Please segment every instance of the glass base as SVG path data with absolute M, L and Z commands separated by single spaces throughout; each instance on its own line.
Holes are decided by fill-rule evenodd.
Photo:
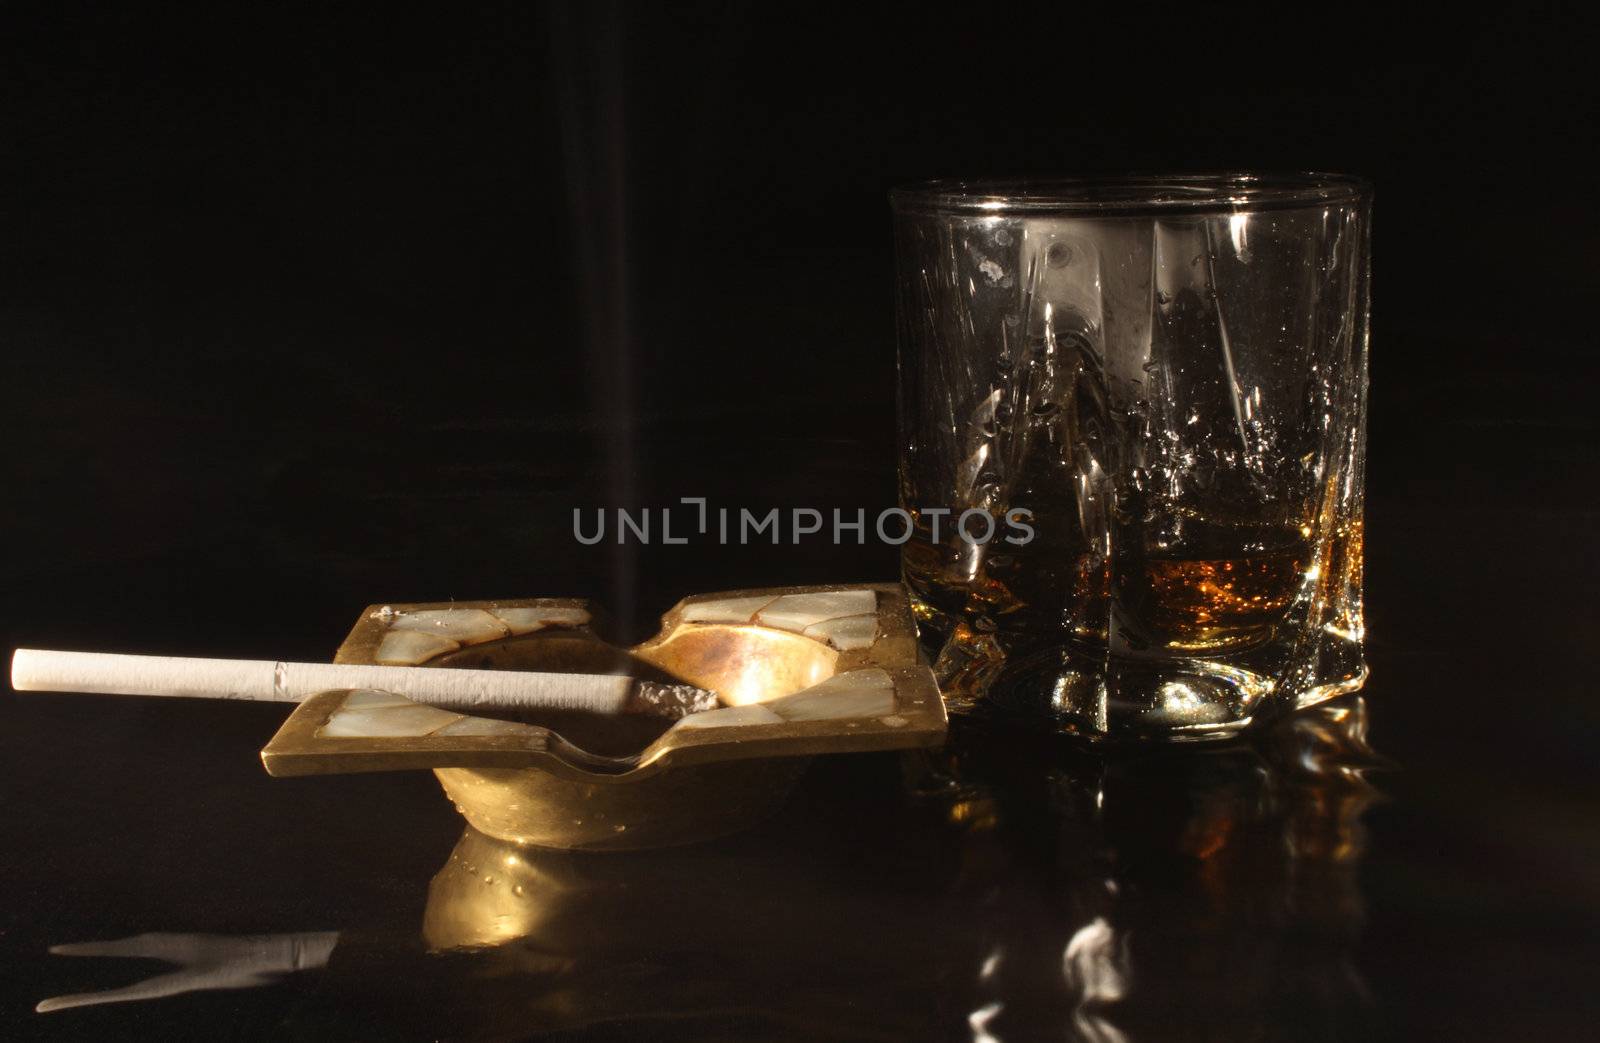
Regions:
M 950 713 L 1000 717 L 1092 740 L 1201 741 L 1231 738 L 1256 723 L 1360 689 L 1368 676 L 1358 639 L 1330 628 L 1297 640 L 1281 637 L 1254 648 L 1209 656 L 1120 656 L 1070 643 L 1007 653 L 999 636 L 957 623 L 943 642 L 930 633 L 935 670 Z

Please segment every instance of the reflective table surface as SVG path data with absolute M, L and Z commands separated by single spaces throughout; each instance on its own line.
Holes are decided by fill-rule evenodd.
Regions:
M 1596 827 L 1589 762 L 1596 722 L 1578 656 L 1516 654 L 1535 641 L 1577 643 L 1586 602 L 1570 618 L 1528 612 L 1547 589 L 1507 554 L 1490 567 L 1504 611 L 1497 640 L 1473 629 L 1475 579 L 1445 568 L 1460 545 L 1422 540 L 1423 515 L 1381 498 L 1374 508 L 1372 681 L 1360 696 L 1340 698 L 1229 744 L 1112 750 L 960 720 L 942 750 L 816 759 L 789 804 L 757 829 L 709 843 L 650 853 L 590 855 L 513 848 L 467 829 L 426 773 L 272 780 L 255 754 L 283 717 L 282 707 L 25 695 L 7 698 L 0 735 L 6 833 L 0 1012 L 7 1038 L 183 1037 L 460 1039 L 1299 1040 L 1585 1038 L 1598 1004 L 1588 981 L 1597 955 Z M 1568 546 L 1581 518 L 1555 510 L 1532 519 L 1533 534 L 1495 536 L 1494 518 L 1459 537 L 1504 554 L 1518 541 Z M 312 647 L 310 628 L 297 622 L 258 641 Z M 115 631 L 110 609 L 83 626 Z

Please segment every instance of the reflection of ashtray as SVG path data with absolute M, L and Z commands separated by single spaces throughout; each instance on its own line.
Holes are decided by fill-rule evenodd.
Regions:
M 809 755 L 937 745 L 947 730 L 944 707 L 931 672 L 918 662 L 915 632 L 906 596 L 898 584 L 734 591 L 686 598 L 665 615 L 657 636 L 626 650 L 596 636 L 587 602 L 557 599 L 376 606 L 364 612 L 336 655 L 336 662 L 631 674 L 646 679 L 683 681 L 716 692 L 724 706 L 671 722 L 660 718 L 529 711 L 502 719 L 462 715 L 385 693 L 346 690 L 321 693 L 300 705 L 261 753 L 269 773 L 280 776 L 431 768 L 468 822 L 484 833 L 516 843 L 571 849 L 624 850 L 691 842 L 751 825 L 782 803 Z

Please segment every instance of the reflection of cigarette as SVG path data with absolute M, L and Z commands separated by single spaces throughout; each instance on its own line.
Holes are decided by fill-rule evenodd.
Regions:
M 15 690 L 299 702 L 318 692 L 337 689 L 377 689 L 460 712 L 495 710 L 572 710 L 606 714 L 645 713 L 674 718 L 718 706 L 716 694 L 688 685 L 651 682 L 624 675 L 609 675 L 213 659 L 16 649 L 12 662 L 11 683 Z

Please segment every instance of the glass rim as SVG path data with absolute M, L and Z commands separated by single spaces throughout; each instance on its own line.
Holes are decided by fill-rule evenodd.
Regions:
M 1054 214 L 1089 216 L 1132 216 L 1170 213 L 1199 214 L 1296 208 L 1371 200 L 1372 186 L 1366 179 L 1344 174 L 1308 171 L 1283 173 L 1257 172 L 1225 172 L 1182 174 L 937 179 L 897 186 L 889 192 L 891 208 L 897 213 L 968 215 Z

